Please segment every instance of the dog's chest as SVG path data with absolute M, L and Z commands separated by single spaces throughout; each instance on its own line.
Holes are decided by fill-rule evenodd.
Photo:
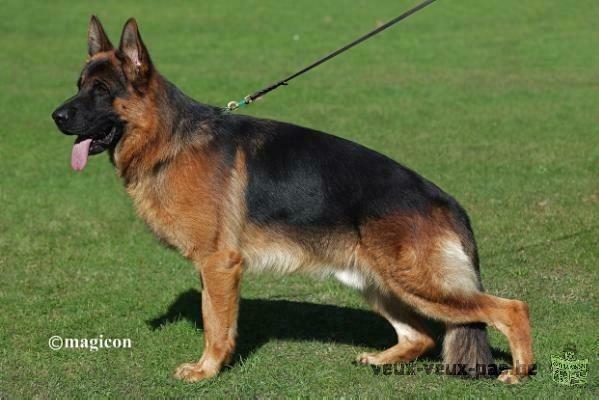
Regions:
M 165 201 L 161 197 L 157 185 L 143 180 L 133 185 L 127 187 L 127 191 L 133 200 L 133 204 L 137 213 L 158 237 L 172 246 L 178 247 L 179 237 L 178 239 L 177 230 L 173 225 L 174 220 L 168 211 Z
M 170 175 L 151 176 L 138 180 L 135 184 L 127 186 L 127 190 L 132 199 L 137 213 L 163 242 L 178 249 L 184 256 L 191 257 L 193 252 L 201 252 L 206 250 L 217 234 L 218 221 L 217 220 L 218 208 L 208 188 L 199 183 L 200 179 L 189 179 L 189 176 L 198 176 L 194 174 L 188 174 L 180 171 Z
M 168 188 L 163 184 L 154 180 L 143 181 L 143 180 L 126 188 L 133 201 L 134 206 L 137 213 L 159 239 L 167 244 L 176 248 L 184 254 L 187 254 L 191 245 L 191 239 L 182 225 L 180 220 L 174 213 L 172 202 L 168 197 Z

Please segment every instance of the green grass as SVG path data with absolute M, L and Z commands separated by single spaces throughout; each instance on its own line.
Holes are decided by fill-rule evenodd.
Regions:
M 374 376 L 370 368 L 351 365 L 355 354 L 391 344 L 392 330 L 370 313 L 358 294 L 335 283 L 301 276 L 246 275 L 243 283 L 239 346 L 235 364 L 213 380 L 189 385 L 169 377 L 178 364 L 199 358 L 204 342 L 197 308 L 199 281 L 192 266 L 176 253 L 162 248 L 136 215 L 105 154 L 93 158 L 83 174 L 68 170 L 71 139 L 59 134 L 49 116 L 54 107 L 75 92 L 75 82 L 85 56 L 88 15 L 98 13 L 114 43 L 126 18 L 135 16 L 159 70 L 197 100 L 222 106 L 291 72 L 411 6 L 415 1 L 250 1 L 142 3 L 126 0 L 97 3 L 0 1 L 0 305 L 0 398 L 162 397 L 403 396 L 504 397 L 598 397 L 598 363 L 599 109 L 599 8 L 594 0 L 562 1 L 536 0 L 440 1 L 416 16 L 275 92 L 246 111 L 254 115 L 289 121 L 337 134 L 383 152 L 420 172 L 458 198 L 470 213 L 480 246 L 483 282 L 490 293 L 527 301 L 531 308 L 535 351 L 540 374 L 523 385 L 509 388 L 494 381 L 469 381 L 439 376 Z M 550 358 L 570 343 L 576 344 L 579 357 L 591 359 L 589 386 L 579 388 L 558 386 L 551 380 Z M 47 343 L 50 336 L 81 337 L 130 337 L 132 350 L 50 351 Z M 492 345 L 499 350 L 508 351 L 506 339 L 493 332 Z

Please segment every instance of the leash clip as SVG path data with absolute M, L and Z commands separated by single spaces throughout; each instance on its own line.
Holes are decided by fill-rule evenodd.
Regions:
M 231 101 L 227 104 L 226 109 L 229 113 L 230 112 L 243 107 L 253 102 L 253 101 L 250 95 L 248 95 L 244 97 L 244 99 L 237 101 Z

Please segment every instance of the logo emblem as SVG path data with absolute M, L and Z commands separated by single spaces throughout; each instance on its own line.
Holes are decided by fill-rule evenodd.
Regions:
M 588 381 L 589 359 L 575 359 L 573 351 L 566 351 L 563 356 L 555 355 L 551 355 L 552 378 L 555 383 L 569 386 L 586 385 Z

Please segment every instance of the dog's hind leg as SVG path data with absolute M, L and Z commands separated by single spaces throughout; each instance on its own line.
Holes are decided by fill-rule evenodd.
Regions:
M 217 374 L 224 364 L 229 362 L 234 350 L 237 330 L 237 322 L 239 302 L 239 294 L 242 271 L 242 258 L 236 251 L 217 252 L 211 256 L 196 263 L 201 276 L 203 286 L 202 293 L 202 313 L 204 329 L 205 348 L 200 361 L 196 363 L 186 363 L 179 366 L 174 373 L 175 378 L 191 382 L 211 377 Z
M 486 294 L 482 291 L 472 251 L 474 245 L 463 235 L 440 217 L 435 220 L 418 217 L 398 216 L 372 222 L 361 229 L 361 239 L 358 257 L 362 265 L 368 265 L 380 284 L 387 288 L 389 292 L 425 316 L 446 323 L 450 334 L 445 351 L 446 359 L 451 360 L 455 354 L 463 353 L 472 359 L 458 361 L 468 365 L 487 364 L 491 363 L 489 347 L 484 330 L 480 329 L 480 323 L 493 326 L 507 337 L 513 357 L 513 368 L 502 373 L 499 379 L 507 383 L 515 383 L 529 374 L 534 366 L 528 307 L 522 301 L 505 299 Z M 452 340 L 456 336 L 451 332 L 463 328 L 469 336 L 463 340 Z M 457 349 L 461 345 L 471 347 L 468 349 Z
M 394 290 L 410 303 L 424 315 L 444 322 L 449 326 L 448 333 L 457 326 L 468 327 L 480 322 L 495 327 L 507 337 L 512 355 L 513 363 L 512 369 L 502 372 L 498 379 L 506 383 L 518 383 L 522 377 L 528 376 L 534 367 L 531 333 L 528 306 L 524 302 L 496 297 L 480 292 L 466 295 L 459 299 L 453 298 L 428 298 L 422 295 L 407 291 L 399 285 L 394 285 Z M 462 351 L 466 353 L 480 354 L 482 349 L 462 349 L 452 348 L 449 352 L 455 352 Z M 462 342 L 474 346 L 489 345 L 474 340 Z M 479 364 L 477 360 L 463 362 L 469 366 Z M 479 330 L 472 327 L 473 333 Z M 447 358 L 447 346 L 444 352 Z M 460 367 L 455 365 L 447 367 Z
M 397 333 L 398 344 L 378 353 L 363 353 L 358 356 L 356 361 L 363 364 L 381 365 L 386 364 L 394 364 L 400 362 L 410 362 L 424 353 L 433 347 L 435 343 L 421 322 L 422 317 L 413 312 L 410 307 L 400 301 L 392 295 L 383 292 L 375 285 L 371 285 L 364 290 L 363 294 L 366 300 L 371 306 L 373 310 L 385 318 L 392 326 Z

